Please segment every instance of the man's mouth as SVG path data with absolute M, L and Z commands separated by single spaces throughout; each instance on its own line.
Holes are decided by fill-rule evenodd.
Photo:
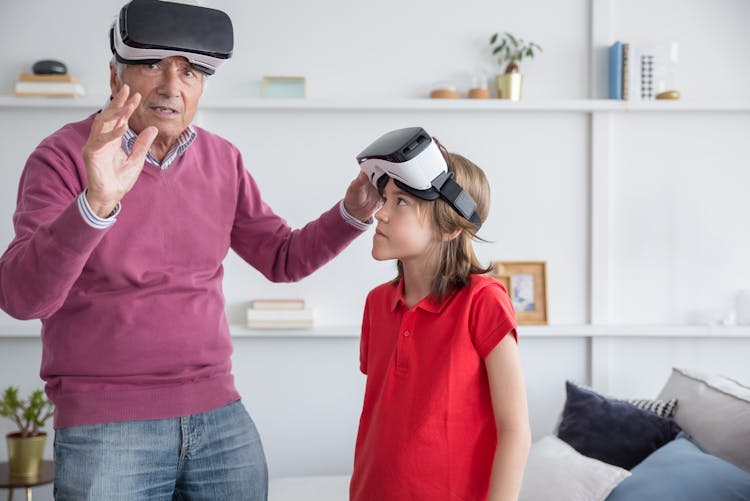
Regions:
M 179 112 L 175 109 L 170 107 L 160 106 L 152 106 L 151 109 L 161 114 L 176 114 Z

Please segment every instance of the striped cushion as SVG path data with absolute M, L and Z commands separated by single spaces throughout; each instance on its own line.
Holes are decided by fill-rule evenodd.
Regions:
M 670 418 L 674 417 L 674 415 L 678 401 L 677 399 L 662 400 L 644 399 L 626 399 L 625 401 L 639 408 L 653 412 L 661 417 Z
M 650 411 L 661 417 L 668 418 L 673 418 L 678 404 L 678 399 L 675 398 L 667 400 L 657 399 L 630 399 L 607 396 L 607 397 L 627 402 L 641 409 Z M 585 389 L 599 393 L 590 386 L 585 384 L 573 383 L 578 386 Z

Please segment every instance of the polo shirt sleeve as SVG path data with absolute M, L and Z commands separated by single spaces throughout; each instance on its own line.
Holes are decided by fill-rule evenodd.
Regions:
M 512 334 L 517 343 L 515 314 L 511 300 L 506 290 L 498 283 L 489 283 L 477 291 L 473 298 L 469 322 L 473 341 L 476 348 L 482 358 L 486 358 L 507 334 Z

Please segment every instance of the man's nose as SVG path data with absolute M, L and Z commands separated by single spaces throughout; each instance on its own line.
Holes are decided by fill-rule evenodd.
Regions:
M 179 71 L 176 67 L 168 66 L 162 71 L 159 89 L 161 94 L 171 97 L 179 95 L 179 86 L 180 82 L 179 77 Z

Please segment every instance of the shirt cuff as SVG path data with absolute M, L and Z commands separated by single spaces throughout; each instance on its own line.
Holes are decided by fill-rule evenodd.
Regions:
M 343 219 L 349 224 L 359 230 L 367 230 L 371 226 L 374 221 L 374 217 L 370 217 L 365 223 L 349 214 L 344 205 L 343 198 L 339 205 L 339 211 Z
M 83 191 L 77 199 L 77 203 L 80 214 L 88 225 L 97 229 L 104 229 L 109 227 L 116 221 L 116 217 L 119 213 L 122 205 L 118 202 L 112 213 L 107 218 L 102 218 L 96 215 L 91 208 L 86 198 L 86 190 Z

